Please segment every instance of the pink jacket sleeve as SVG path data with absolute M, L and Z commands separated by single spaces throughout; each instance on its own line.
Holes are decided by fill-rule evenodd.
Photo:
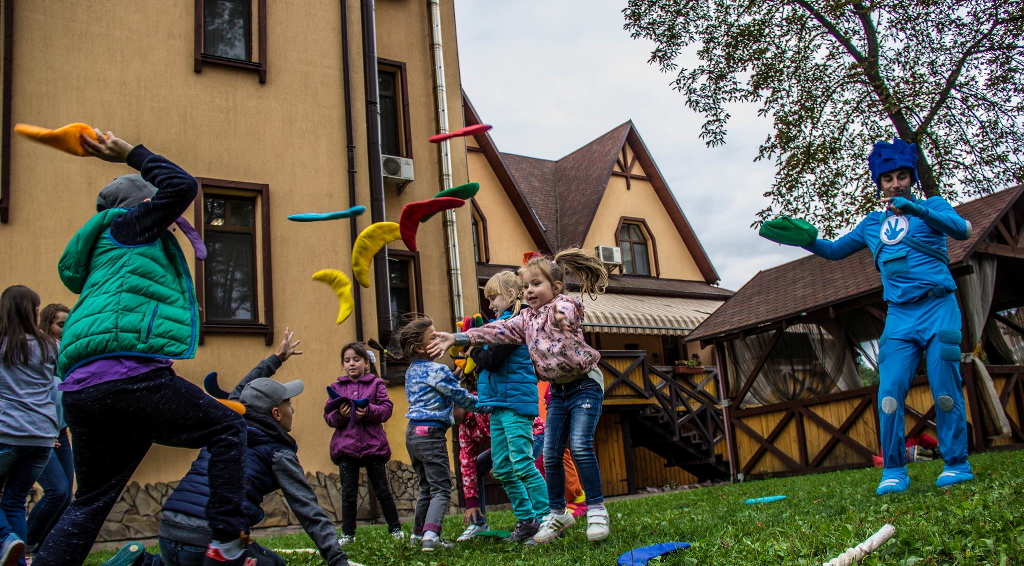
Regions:
M 566 317 L 568 323 L 573 331 L 578 331 L 582 326 L 584 318 L 582 305 L 579 300 L 568 297 L 564 295 L 561 295 L 555 299 L 556 303 L 554 306 L 555 310 Z
M 510 318 L 491 322 L 481 327 L 469 329 L 466 334 L 470 339 L 472 345 L 524 344 L 526 340 L 524 316 L 520 315 Z

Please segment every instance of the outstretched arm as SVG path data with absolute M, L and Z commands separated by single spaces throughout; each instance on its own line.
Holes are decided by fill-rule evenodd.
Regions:
M 337 541 L 337 533 L 327 515 L 318 504 L 316 494 L 306 481 L 303 469 L 295 453 L 289 450 L 279 450 L 273 454 L 273 472 L 288 504 L 305 531 L 313 541 L 325 561 L 331 566 L 347 565 L 347 556 Z
M 922 203 L 910 201 L 902 197 L 896 197 L 892 199 L 881 199 L 888 204 L 888 209 L 918 217 L 930 227 L 956 240 L 967 240 L 971 235 L 973 230 L 970 222 L 959 216 L 950 204 L 943 197 L 931 197 Z
M 474 328 L 462 333 L 435 332 L 426 352 L 434 359 L 442 356 L 447 349 L 453 345 L 465 346 L 470 345 L 491 345 L 514 344 L 519 345 L 525 343 L 525 327 L 522 315 L 506 319 L 494 321 L 478 328 Z
M 277 351 L 266 359 L 262 361 L 239 382 L 229 396 L 230 400 L 237 401 L 245 387 L 252 381 L 259 378 L 269 377 L 273 376 L 276 372 L 287 359 L 293 355 L 301 355 L 302 351 L 295 350 L 295 347 L 299 345 L 300 340 L 292 341 L 294 334 L 286 327 L 284 337 Z
M 469 411 L 473 411 L 476 407 L 478 398 L 460 385 L 458 380 L 448 367 L 440 365 L 431 379 L 431 385 L 440 393 L 446 397 L 450 398 L 458 405 Z
M 864 220 L 849 233 L 834 241 L 819 239 L 807 246 L 802 248 L 828 260 L 841 260 L 867 247 L 863 232 Z

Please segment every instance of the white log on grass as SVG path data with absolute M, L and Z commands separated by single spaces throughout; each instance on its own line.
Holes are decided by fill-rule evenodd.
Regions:
M 892 525 L 887 523 L 878 531 L 866 540 L 855 547 L 847 549 L 844 553 L 824 564 L 824 566 L 848 566 L 858 563 L 866 556 L 880 547 L 892 537 L 895 533 L 895 529 Z

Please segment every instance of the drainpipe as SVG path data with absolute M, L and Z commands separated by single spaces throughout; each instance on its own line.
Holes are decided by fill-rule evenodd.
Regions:
M 348 34 L 347 0 L 340 0 L 341 16 L 341 22 L 344 106 L 348 172 L 347 170 L 349 206 L 355 206 L 357 199 L 356 189 L 355 148 L 353 131 L 350 74 L 350 62 Z M 361 301 L 361 289 L 359 285 L 352 285 L 352 291 L 357 341 L 364 341 L 363 315 Z M 358 236 L 358 228 L 354 217 L 349 223 L 351 243 L 354 244 Z
M 447 106 L 439 0 L 427 0 L 430 9 L 432 46 L 435 76 L 435 92 L 437 104 L 438 133 L 448 133 L 448 125 Z M 444 225 L 450 289 L 452 294 L 452 313 L 455 321 L 464 318 L 462 285 L 458 241 L 454 210 L 445 210 L 444 215 Z M 442 175 L 442 191 L 453 187 L 450 142 L 446 140 L 440 144 Z
M 385 208 L 380 133 L 380 119 L 377 58 L 376 49 L 374 0 L 361 0 L 361 14 L 363 49 L 364 80 L 366 104 L 368 171 L 370 191 L 371 221 L 375 223 L 385 221 Z M 379 340 L 385 344 L 389 343 L 392 330 L 391 321 L 389 282 L 387 260 L 387 248 L 385 247 L 373 258 L 375 286 L 375 299 Z

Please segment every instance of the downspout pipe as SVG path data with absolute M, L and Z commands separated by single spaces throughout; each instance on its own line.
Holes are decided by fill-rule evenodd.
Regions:
M 431 22 L 431 44 L 433 56 L 437 110 L 438 132 L 446 134 L 449 130 L 444 61 L 439 0 L 428 0 Z M 449 283 L 452 296 L 452 312 L 454 320 L 461 320 L 464 316 L 463 297 L 458 239 L 456 227 L 456 218 L 454 210 L 445 210 L 444 215 L 444 223 Z M 442 191 L 453 187 L 450 142 L 446 140 L 440 144 L 441 164 L 441 177 Z
M 370 191 L 370 203 L 371 219 L 373 223 L 385 221 L 385 208 L 380 129 L 379 84 L 376 49 L 374 0 L 361 0 L 361 13 L 364 79 L 366 106 L 368 172 Z M 379 340 L 386 345 L 389 341 L 392 333 L 391 320 L 389 279 L 387 261 L 387 248 L 385 247 L 373 258 L 377 325 Z
M 353 129 L 353 117 L 351 95 L 351 82 L 348 28 L 347 0 L 340 0 L 341 21 L 342 59 L 343 87 L 346 143 L 347 147 L 347 173 L 349 206 L 355 206 L 357 202 L 355 156 L 355 148 Z M 363 315 L 361 301 L 361 288 L 357 285 L 352 285 L 352 292 L 357 341 L 364 341 Z M 349 222 L 351 243 L 354 244 L 358 236 L 358 228 L 354 218 Z

